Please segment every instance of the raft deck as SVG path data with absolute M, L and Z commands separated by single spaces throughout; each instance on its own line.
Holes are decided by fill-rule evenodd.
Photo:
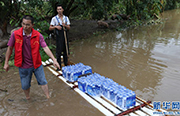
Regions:
M 80 95 L 92 105 L 104 114 L 104 115 L 109 116 L 125 116 L 123 115 L 132 116 L 150 116 L 154 115 L 153 112 L 165 112 L 167 111 L 160 109 L 162 110 L 157 110 L 153 109 L 153 107 L 151 103 L 151 101 L 146 101 L 141 98 L 136 96 L 136 102 L 135 106 L 130 108 L 130 109 L 125 110 L 125 111 L 123 110 L 114 103 L 102 96 L 90 96 L 89 94 L 82 92 L 78 87 L 78 82 L 70 83 L 62 76 L 62 71 L 56 71 L 56 69 L 53 65 L 53 61 L 50 59 L 48 60 L 44 62 L 42 61 L 43 66 L 47 67 L 54 75 L 60 79 Z M 162 116 L 162 114 L 158 115 L 156 113 L 156 116 Z M 72 63 L 71 61 L 71 65 L 74 65 L 73 61 Z

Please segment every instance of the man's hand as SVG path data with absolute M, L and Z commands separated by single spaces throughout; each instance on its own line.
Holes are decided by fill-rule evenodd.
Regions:
M 51 31 L 55 29 L 61 30 L 62 28 L 62 27 L 58 25 L 59 26 L 56 26 L 50 25 L 49 30 L 51 30 Z
M 64 23 L 62 23 L 62 25 L 64 28 L 63 29 L 67 28 L 65 29 L 70 30 L 70 25 L 68 25 Z
M 59 31 L 60 30 L 63 28 L 61 26 L 55 26 L 55 29 L 56 27 Z
M 59 63 L 58 63 L 56 59 L 55 61 L 54 59 L 53 64 L 56 68 L 60 69 Z
M 4 66 L 4 70 L 7 72 L 9 69 L 9 64 L 6 64 L 5 62 Z
M 62 26 L 65 27 L 67 25 L 64 23 L 62 23 Z
M 46 54 L 53 60 L 53 64 L 55 67 L 60 69 L 60 67 L 57 61 L 50 50 L 48 46 L 47 46 L 43 48 Z
M 8 47 L 6 53 L 4 67 L 3 67 L 7 73 L 8 69 L 9 71 L 9 66 L 8 62 L 10 57 L 12 53 L 13 47 L 9 46 Z

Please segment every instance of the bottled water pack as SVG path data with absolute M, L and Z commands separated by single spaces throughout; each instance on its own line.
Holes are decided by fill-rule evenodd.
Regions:
M 81 75 L 85 74 L 92 73 L 92 68 L 89 66 L 85 65 L 82 63 L 76 63 L 78 64 L 68 66 L 62 67 L 62 71 L 63 77 L 67 80 L 71 82 L 73 82 L 77 81 L 78 77 Z
M 107 78 L 96 73 L 93 73 L 93 74 L 86 76 L 84 76 L 78 79 L 78 88 L 82 91 L 89 94 L 89 95 L 94 96 L 103 96 L 114 103 L 118 106 L 123 110 L 126 110 L 133 106 L 135 106 L 136 102 L 136 95 L 134 91 L 130 90 L 125 87 L 121 85 L 120 85 L 112 80 L 113 79 Z
M 105 78 L 105 77 L 102 76 L 96 73 L 93 73 L 93 74 L 85 76 L 82 77 L 78 79 L 78 86 L 80 90 L 87 93 L 92 96 L 99 96 L 101 93 L 101 87 L 102 83 Z

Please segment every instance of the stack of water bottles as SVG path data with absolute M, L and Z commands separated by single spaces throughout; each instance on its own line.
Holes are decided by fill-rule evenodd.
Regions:
M 85 76 L 82 77 L 78 79 L 78 88 L 82 91 L 89 94 L 89 95 L 94 96 L 100 96 L 101 94 L 101 87 L 103 80 L 104 82 L 105 77 L 102 76 L 96 73 L 93 73 L 93 74 Z
M 62 73 L 64 78 L 70 82 L 74 82 L 77 81 L 78 77 L 81 75 L 85 74 L 92 73 L 92 68 L 89 66 L 85 65 L 82 63 L 78 63 L 74 65 L 70 65 L 68 66 L 62 67 Z
M 113 79 L 107 78 L 96 73 L 93 73 L 93 74 L 86 76 L 84 76 L 78 79 L 78 88 L 82 91 L 89 94 L 89 95 L 94 96 L 103 96 L 109 100 L 114 103 L 118 106 L 123 110 L 127 110 L 128 109 L 136 104 L 136 95 L 134 91 L 130 90 L 125 87 L 121 85 L 120 85 L 112 80 Z

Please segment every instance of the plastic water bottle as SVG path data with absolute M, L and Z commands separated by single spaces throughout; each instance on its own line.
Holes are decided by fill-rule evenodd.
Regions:
M 62 72 L 63 76 L 67 81 L 68 79 L 68 74 L 67 74 L 69 71 L 69 67 L 71 66 L 65 66 L 67 67 L 62 67 Z
M 80 69 L 78 69 L 74 71 L 73 80 L 73 81 L 77 81 L 79 76 L 82 75 L 82 71 L 81 73 Z
M 85 74 L 92 73 L 92 68 L 90 66 L 86 66 L 86 69 Z
M 135 106 L 136 104 L 136 95 L 134 91 L 132 93 L 132 106 Z
M 66 71 L 67 67 L 62 67 L 62 74 L 65 79 L 66 77 Z
M 128 93 L 130 97 L 131 102 L 130 100 L 130 107 L 133 106 L 135 106 L 136 102 L 136 96 L 135 92 L 131 91 Z
M 92 82 L 90 79 L 90 77 L 87 81 L 86 79 L 86 93 L 90 94 L 88 95 L 93 95 Z
M 109 96 L 109 100 L 114 101 L 115 101 L 115 98 L 113 86 L 110 86 L 108 90 Z
M 127 98 L 126 94 L 123 94 L 122 109 L 125 110 L 127 110 Z
M 121 109 L 123 106 L 123 94 L 119 91 L 117 91 L 116 99 L 116 103 Z
M 114 91 L 113 90 L 111 87 L 112 83 L 113 85 L 113 80 L 108 78 L 106 78 L 105 81 L 105 88 L 106 86 L 105 91 L 105 97 L 109 99 L 110 101 L 110 92 Z
M 66 76 L 65 76 L 67 80 L 69 80 L 70 72 L 68 68 L 66 71 Z
M 115 98 L 117 94 L 117 91 L 116 91 L 118 87 L 118 85 L 119 84 L 115 83 L 111 85 L 109 93 L 110 93 L 110 100 L 115 103 Z
M 125 93 L 126 99 L 125 108 L 128 109 L 130 108 L 132 102 L 131 97 L 131 96 L 128 92 L 126 95 Z
M 82 63 L 77 63 L 76 65 L 79 67 L 83 67 L 85 65 Z
M 91 83 L 89 79 L 88 81 L 87 77 L 86 79 L 85 83 L 86 82 L 85 91 L 87 94 L 87 88 L 90 83 Z
M 114 101 L 113 101 L 116 105 L 117 101 L 118 89 L 114 89 L 113 93 L 114 91 Z
M 108 83 L 105 81 L 103 84 L 103 93 L 104 97 L 108 98 Z
M 93 76 L 95 87 L 95 91 L 97 96 L 100 96 L 101 94 L 101 86 L 104 80 L 102 80 L 104 79 L 100 77 L 102 76 L 98 75 L 100 74 L 94 73 Z
M 95 89 L 96 95 L 99 96 L 101 95 L 101 89 L 100 91 L 101 87 L 101 82 L 99 80 L 96 82 Z
M 87 78 L 87 84 L 88 82 L 87 87 L 87 93 L 92 96 L 94 96 L 98 95 L 97 92 L 98 94 L 97 90 L 98 91 L 97 85 L 97 81 L 95 76 L 96 75 L 92 74 L 88 76 L 87 76 L 86 80 Z
M 71 82 L 73 82 L 73 78 L 74 72 L 73 70 L 70 70 L 69 74 L 71 74 L 67 76 L 70 78 L 67 79 Z
M 78 87 L 82 92 L 86 92 L 85 88 L 86 86 L 86 84 L 85 79 L 81 78 L 79 79 L 78 80 Z
M 97 94 L 96 95 L 95 85 L 96 84 L 92 83 L 90 85 L 90 89 L 89 87 L 90 91 L 88 91 L 88 95 L 89 94 L 93 96 L 96 96 Z

